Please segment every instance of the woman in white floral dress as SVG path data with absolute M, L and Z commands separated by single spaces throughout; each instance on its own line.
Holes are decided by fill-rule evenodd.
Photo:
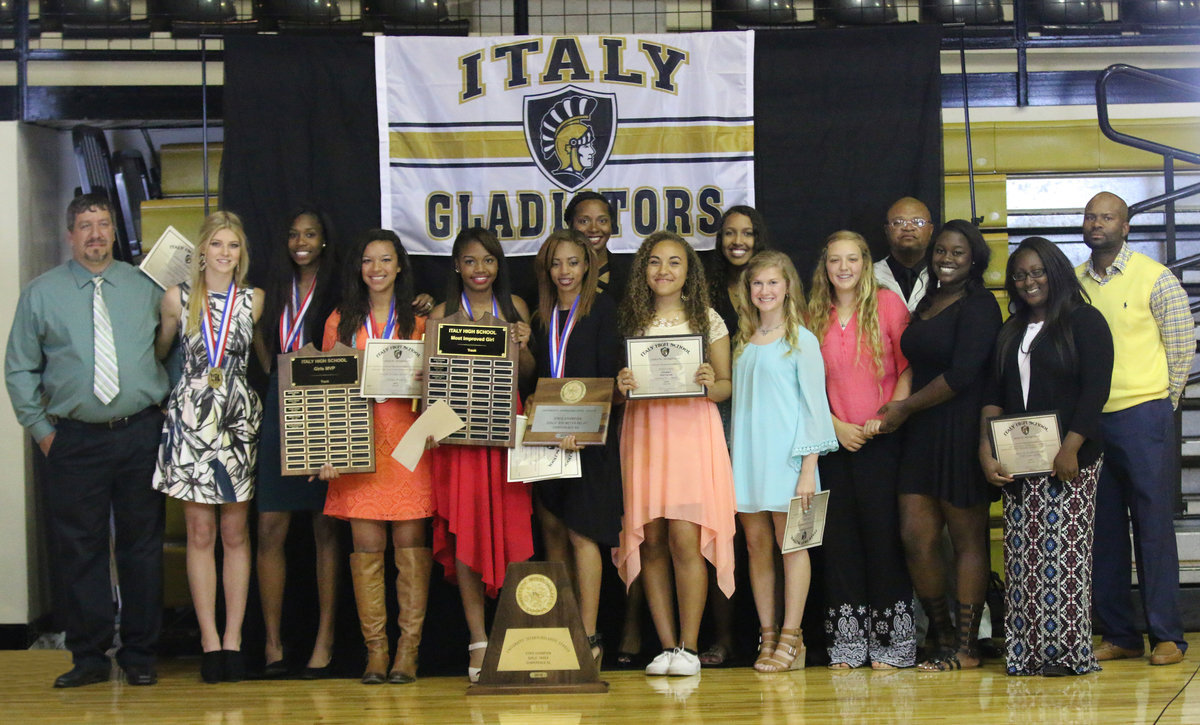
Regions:
M 248 515 L 253 489 L 257 438 L 262 418 L 262 403 L 244 379 L 254 327 L 262 311 L 263 293 L 244 284 L 249 255 L 240 219 L 230 212 L 215 212 L 205 220 L 194 257 L 192 281 L 171 288 L 164 294 L 156 352 L 165 358 L 177 336 L 182 349 L 183 374 L 170 395 L 153 488 L 183 501 L 187 532 L 187 563 L 188 579 L 201 632 L 203 655 L 201 673 L 205 682 L 238 681 L 245 674 L 241 651 L 241 628 L 248 593 L 250 566 Z M 223 574 L 226 622 L 223 636 L 217 632 L 215 544 L 219 532 L 223 548 Z

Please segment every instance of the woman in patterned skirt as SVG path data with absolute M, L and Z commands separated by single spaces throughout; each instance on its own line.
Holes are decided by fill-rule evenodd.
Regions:
M 183 375 L 170 395 L 153 488 L 183 501 L 187 532 L 187 571 L 203 649 L 201 672 L 204 682 L 237 681 L 245 675 L 240 639 L 250 578 L 249 506 L 254 490 L 257 440 L 263 412 L 259 399 L 244 378 L 255 326 L 262 312 L 262 290 L 245 286 L 245 273 L 249 266 L 249 253 L 240 218 L 230 212 L 216 212 L 205 219 L 193 263 L 191 282 L 169 288 L 163 298 L 156 354 L 164 359 L 177 336 L 183 349 Z M 214 547 L 219 533 L 222 544 L 225 629 L 220 635 L 216 623 L 217 576 Z
M 1092 550 L 1096 492 L 1102 461 L 1100 414 L 1108 395 L 1113 361 L 1112 336 L 1103 316 L 1089 304 L 1068 260 L 1055 244 L 1036 236 L 1023 241 L 1008 261 L 1005 284 L 1014 311 L 1000 331 L 997 342 L 995 379 L 982 410 L 979 456 L 988 482 L 1003 488 L 1007 596 L 1005 616 L 1007 674 L 1057 676 L 1082 674 L 1099 670 L 1092 646 L 1091 611 Z M 1005 414 L 1039 414 L 1056 412 L 1063 439 L 1048 475 L 1010 476 L 992 454 L 987 418 Z

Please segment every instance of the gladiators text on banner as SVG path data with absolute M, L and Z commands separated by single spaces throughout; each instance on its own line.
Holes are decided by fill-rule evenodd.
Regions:
M 753 32 L 636 36 L 531 36 L 486 38 L 380 37 L 375 40 L 383 226 L 395 229 L 416 254 L 448 254 L 453 237 L 464 227 L 482 225 L 496 232 L 509 254 L 534 254 L 547 233 L 561 226 L 564 207 L 574 193 L 587 189 L 606 195 L 616 212 L 610 250 L 634 251 L 642 238 L 657 229 L 672 229 L 709 248 L 722 207 L 740 203 L 753 204 Z

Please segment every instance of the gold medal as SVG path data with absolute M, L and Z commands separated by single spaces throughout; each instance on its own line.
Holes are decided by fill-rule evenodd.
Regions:
M 208 375 L 208 383 L 211 388 L 216 389 L 222 385 L 224 376 L 222 368 L 210 368 Z

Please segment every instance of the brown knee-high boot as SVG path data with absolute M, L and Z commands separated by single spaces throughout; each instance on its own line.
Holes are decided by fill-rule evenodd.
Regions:
M 386 628 L 386 607 L 384 575 L 384 552 L 350 553 L 350 565 L 360 625 L 367 651 L 367 664 L 361 681 L 365 684 L 382 684 L 385 680 L 389 655 Z
M 387 680 L 392 683 L 403 684 L 410 683 L 416 680 L 418 652 L 425 616 L 432 562 L 431 549 L 421 547 L 395 548 L 395 560 L 397 567 L 397 598 L 399 606 L 398 622 L 401 632 L 396 649 L 395 658 Z

